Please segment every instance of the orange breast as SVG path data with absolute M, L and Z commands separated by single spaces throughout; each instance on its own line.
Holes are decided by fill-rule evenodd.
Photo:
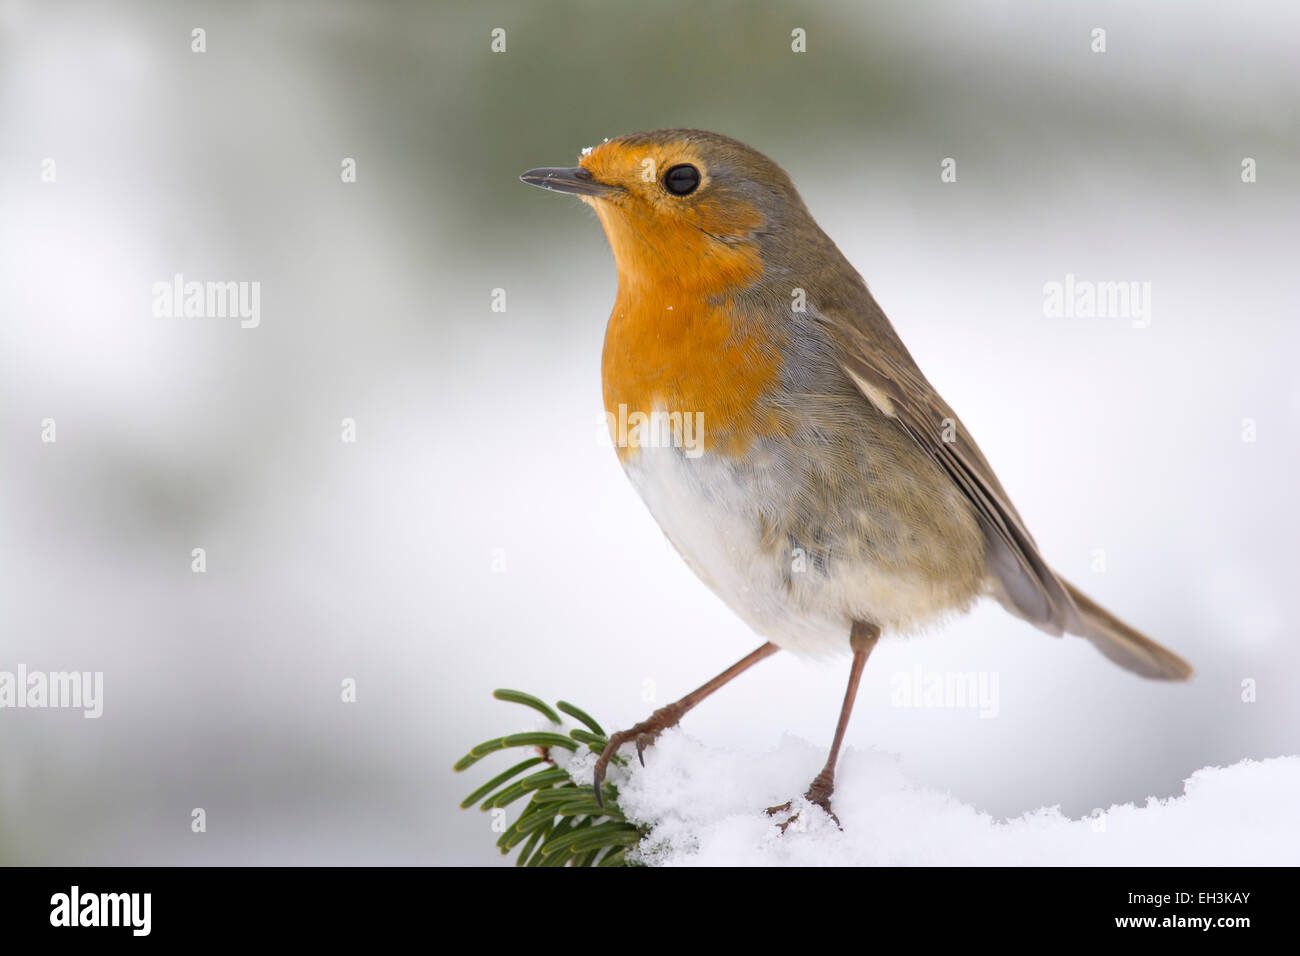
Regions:
M 640 449 L 619 443 L 618 423 L 637 413 L 666 412 L 692 416 L 703 428 L 698 437 L 703 452 L 739 457 L 747 451 L 754 439 L 779 430 L 775 415 L 764 399 L 778 384 L 781 360 L 779 339 L 770 326 L 740 312 L 734 304 L 714 304 L 671 288 L 638 286 L 630 290 L 622 284 L 607 330 L 602 363 L 604 400 L 620 459 L 636 455 Z
M 682 203 L 643 187 L 633 171 L 641 170 L 641 153 L 624 149 L 615 142 L 599 147 L 582 162 L 600 181 L 623 184 L 628 195 L 608 201 L 589 199 L 603 225 L 619 270 L 619 291 L 608 325 L 603 354 L 604 401 L 621 459 L 636 456 L 639 448 L 619 442 L 629 417 L 657 413 L 690 417 L 703 431 L 696 435 L 700 452 L 743 455 L 756 437 L 772 433 L 776 425 L 763 398 L 778 385 L 781 366 L 781 327 L 777 322 L 746 314 L 736 302 L 736 293 L 761 281 L 765 270 L 754 236 L 766 220 L 752 203 L 705 196 Z M 685 142 L 674 146 L 671 162 L 700 162 Z

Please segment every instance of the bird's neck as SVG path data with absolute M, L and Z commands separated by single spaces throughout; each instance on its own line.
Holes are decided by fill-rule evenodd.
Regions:
M 649 215 L 596 203 L 596 208 L 618 267 L 620 293 L 703 298 L 719 298 L 754 284 L 763 276 L 764 270 L 758 242 L 744 231 L 739 235 L 724 235 L 720 232 L 709 232 L 689 217 L 667 222 Z

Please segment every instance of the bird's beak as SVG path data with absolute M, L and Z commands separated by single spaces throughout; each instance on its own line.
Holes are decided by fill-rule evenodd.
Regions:
M 623 191 L 622 187 L 598 182 L 589 171 L 581 167 L 549 167 L 528 170 L 520 176 L 522 182 L 554 191 L 587 197 L 608 197 Z

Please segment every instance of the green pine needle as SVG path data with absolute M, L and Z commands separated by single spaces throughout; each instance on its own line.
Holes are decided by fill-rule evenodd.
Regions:
M 518 746 L 530 746 L 545 747 L 558 746 L 573 752 L 577 751 L 578 747 L 575 741 L 559 734 L 540 731 L 515 734 L 487 741 L 475 747 L 453 767 L 455 771 L 462 771 L 486 756 L 497 751 Z
M 569 702 L 561 700 L 556 703 L 559 710 L 580 721 L 586 725 L 594 734 L 600 737 L 605 737 L 605 733 L 599 724 L 584 711 Z
M 467 809 L 475 803 L 482 797 L 514 777 L 519 773 L 528 768 L 544 762 L 541 756 L 531 758 L 515 765 L 498 776 L 493 778 L 469 795 L 460 805 L 462 809 Z
M 572 729 L 567 736 L 551 731 L 521 732 L 489 740 L 471 749 L 453 768 L 459 773 L 490 754 L 517 747 L 535 747 L 538 754 L 518 763 L 476 788 L 461 804 L 462 810 L 478 804 L 483 811 L 501 809 L 528 796 L 529 800 L 515 821 L 500 834 L 496 844 L 504 856 L 518 848 L 517 866 L 628 866 L 627 853 L 643 839 L 647 831 L 627 821 L 617 801 L 618 789 L 607 782 L 602 788 L 602 805 L 589 787 L 578 787 L 563 768 L 554 766 L 550 751 L 556 747 L 576 753 L 581 745 L 598 755 L 608 743 L 603 729 L 588 713 L 566 701 L 558 701 L 555 708 L 586 726 Z M 558 726 L 563 722 L 555 710 L 538 698 L 520 691 L 503 689 L 494 691 L 494 698 L 529 707 Z M 550 765 L 517 780 L 521 774 L 541 764 Z M 614 758 L 619 765 L 625 765 L 623 758 Z
M 525 705 L 537 711 L 557 725 L 562 723 L 561 719 L 551 708 L 538 698 L 520 691 L 505 689 L 497 689 L 492 693 L 496 699 Z

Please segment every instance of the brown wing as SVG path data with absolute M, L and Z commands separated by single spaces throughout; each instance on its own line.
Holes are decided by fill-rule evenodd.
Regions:
M 924 377 L 864 285 L 860 301 L 847 308 L 828 307 L 817 314 L 826 326 L 841 366 L 875 408 L 895 419 L 930 457 L 944 469 L 973 506 L 985 533 L 987 567 L 1003 588 L 998 597 L 1008 609 L 1052 634 L 1072 633 L 1085 637 L 1109 659 L 1140 675 L 1155 679 L 1182 680 L 1193 674 L 1185 660 L 1123 623 L 1055 574 L 1040 555 L 1036 545 L 982 453 L 955 414 Z
M 925 378 L 868 292 L 866 307 L 822 311 L 820 315 L 836 348 L 839 364 L 877 409 L 896 420 L 931 458 L 944 469 L 973 506 L 985 533 L 989 571 L 1002 583 L 1009 608 L 1046 631 L 1058 635 L 1065 631 L 1082 632 L 1079 612 L 1067 590 L 1041 556 L 1034 541 L 972 437 L 965 430 L 957 416 Z

